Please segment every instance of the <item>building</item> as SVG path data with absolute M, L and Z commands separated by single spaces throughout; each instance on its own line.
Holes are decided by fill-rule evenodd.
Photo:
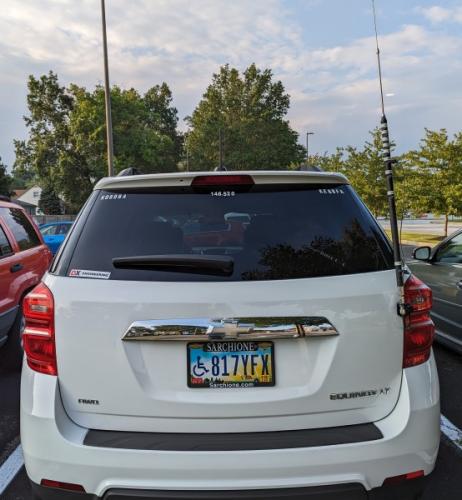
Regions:
M 38 186 L 34 186 L 24 190 L 15 190 L 11 198 L 13 201 L 21 206 L 31 215 L 43 215 L 39 208 L 39 203 L 42 191 L 42 189 Z

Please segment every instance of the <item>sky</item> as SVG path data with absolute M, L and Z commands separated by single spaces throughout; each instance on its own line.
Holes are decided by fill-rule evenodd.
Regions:
M 187 129 L 183 118 L 192 113 L 215 72 L 225 63 L 243 70 L 254 61 L 261 68 L 271 68 L 276 79 L 281 80 L 291 97 L 291 107 L 288 118 L 304 144 L 306 131 L 315 132 L 310 137 L 310 153 L 333 152 L 337 146 L 361 146 L 380 119 L 380 105 L 371 4 L 368 0 L 106 0 L 111 83 L 126 88 L 134 87 L 142 92 L 165 80 L 172 90 L 182 130 Z M 417 147 L 426 127 L 432 129 L 447 128 L 451 134 L 462 129 L 462 0 L 376 0 L 384 79 L 385 99 L 391 134 L 399 152 Z M 0 0 L 0 158 L 11 168 L 14 162 L 13 140 L 28 137 L 22 116 L 26 114 L 27 79 L 30 74 L 38 76 L 52 70 L 57 73 L 62 84 L 76 83 L 90 89 L 103 81 L 100 0 Z

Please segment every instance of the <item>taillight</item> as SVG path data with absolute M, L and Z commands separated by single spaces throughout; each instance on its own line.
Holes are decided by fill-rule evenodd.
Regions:
M 416 479 L 423 477 L 424 477 L 424 472 L 423 470 L 420 470 L 416 471 L 400 475 L 387 478 L 384 480 L 383 485 L 393 485 L 401 483 L 405 481 Z
M 403 367 L 406 368 L 418 365 L 426 362 L 429 358 L 435 330 L 434 324 L 430 316 L 430 312 L 432 305 L 432 290 L 416 277 L 411 275 L 407 280 L 404 286 L 405 297 L 405 301 L 409 308 L 409 312 L 404 319 L 404 344 Z
M 23 334 L 23 343 L 27 362 L 30 368 L 38 372 L 51 375 L 57 375 L 57 369 L 54 327 L 54 301 L 52 293 L 45 284 L 40 283 L 24 298 L 23 305 L 23 311 L 25 322 L 25 326 Z
M 236 175 L 203 175 L 194 177 L 194 178 L 191 184 L 193 187 L 202 186 L 232 186 L 243 185 L 250 186 L 254 184 L 253 178 L 249 175 L 234 174 Z
M 58 481 L 46 479 L 42 479 L 41 482 L 41 486 L 42 486 L 59 489 L 68 491 L 72 491 L 84 493 L 86 492 L 83 486 L 79 485 L 80 484 L 69 483 Z

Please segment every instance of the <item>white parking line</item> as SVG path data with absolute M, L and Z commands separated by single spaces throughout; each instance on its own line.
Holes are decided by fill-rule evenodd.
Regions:
M 20 444 L 8 458 L 0 467 L 0 494 L 1 496 L 24 464 L 24 462 L 21 445 Z M 441 431 L 456 447 L 462 451 L 462 431 L 451 422 L 443 415 L 441 415 L 440 424 Z
M 444 435 L 453 442 L 453 443 L 458 449 L 462 451 L 462 431 L 451 422 L 443 415 L 441 415 L 440 424 L 441 430 Z
M 21 445 L 19 445 L 8 458 L 0 467 L 0 497 L 17 474 L 21 468 L 24 464 L 24 462 Z

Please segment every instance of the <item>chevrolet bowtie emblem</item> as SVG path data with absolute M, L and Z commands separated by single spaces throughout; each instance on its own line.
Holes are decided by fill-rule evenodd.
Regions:
M 231 338 L 236 338 L 242 334 L 246 334 L 250 333 L 255 325 L 253 324 L 240 324 L 237 320 L 231 319 L 225 319 L 221 320 L 212 320 L 212 323 L 208 326 L 207 330 L 207 334 L 211 340 L 219 340 Z

